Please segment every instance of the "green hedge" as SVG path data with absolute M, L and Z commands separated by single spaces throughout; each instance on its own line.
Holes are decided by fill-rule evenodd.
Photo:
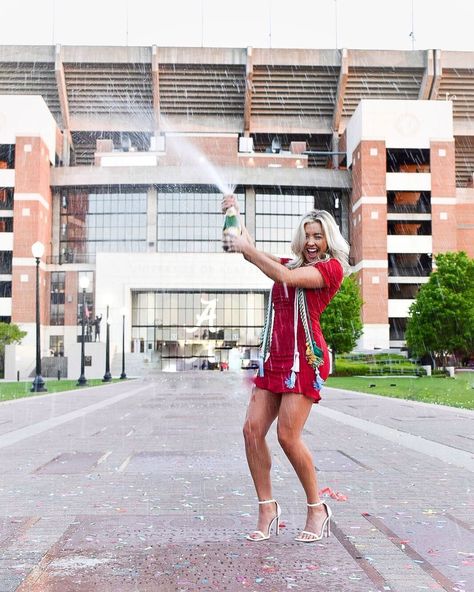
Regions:
M 414 364 L 410 363 L 407 359 L 402 356 L 403 359 L 394 364 L 388 363 L 389 357 L 386 362 L 379 359 L 374 363 L 364 363 L 360 361 L 355 361 L 344 357 L 336 358 L 336 364 L 333 376 L 371 376 L 394 375 L 410 375 L 421 376 L 426 374 L 424 369 Z

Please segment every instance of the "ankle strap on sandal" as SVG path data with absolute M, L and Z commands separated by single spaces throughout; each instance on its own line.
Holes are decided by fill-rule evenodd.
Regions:
M 276 503 L 276 500 L 273 499 L 269 499 L 271 500 L 258 501 L 258 505 L 259 504 Z
M 321 501 L 320 502 L 314 503 L 307 503 L 307 507 L 318 507 L 324 504 L 326 502 Z

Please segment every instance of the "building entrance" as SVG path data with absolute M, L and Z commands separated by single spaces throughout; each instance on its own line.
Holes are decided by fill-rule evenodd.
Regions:
M 154 367 L 163 371 L 175 371 L 224 368 L 238 363 L 244 367 L 248 366 L 248 361 L 257 357 L 266 304 L 268 296 L 266 292 L 258 291 L 162 291 L 132 291 L 132 351 L 146 358 Z

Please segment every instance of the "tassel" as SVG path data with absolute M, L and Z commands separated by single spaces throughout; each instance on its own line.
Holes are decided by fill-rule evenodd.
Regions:
M 290 389 L 292 389 L 295 387 L 296 379 L 296 372 L 294 371 L 292 371 L 290 375 L 290 377 L 285 380 L 285 386 Z
M 300 371 L 299 352 L 295 352 L 294 357 L 294 362 L 292 367 L 291 370 L 297 373 Z
M 317 368 L 316 373 L 316 378 L 313 384 L 314 389 L 319 391 L 321 389 L 325 382 L 321 377 L 319 373 L 319 371 Z

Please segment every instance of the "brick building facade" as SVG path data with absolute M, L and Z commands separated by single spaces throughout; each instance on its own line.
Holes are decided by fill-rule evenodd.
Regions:
M 467 88 L 473 81 L 468 56 L 427 52 L 300 52 L 296 50 L 196 50 L 153 48 L 37 48 L 0 48 L 0 192 L 3 203 L 0 213 L 0 318 L 17 323 L 29 333 L 21 345 L 7 348 L 5 377 L 29 376 L 34 368 L 35 310 L 35 264 L 30 245 L 39 240 L 46 246 L 40 267 L 41 336 L 44 374 L 79 376 L 81 318 L 87 317 L 88 376 L 101 376 L 104 370 L 106 313 L 109 309 L 113 374 L 119 372 L 124 337 L 127 365 L 133 375 L 150 367 L 173 371 L 228 361 L 235 367 L 249 363 L 256 355 L 269 281 L 236 256 L 222 253 L 219 240 L 222 221 L 219 206 L 223 191 L 236 190 L 243 207 L 247 226 L 261 248 L 285 256 L 297 218 L 313 207 L 330 210 L 351 246 L 351 262 L 362 292 L 364 333 L 358 348 L 401 348 L 409 305 L 433 268 L 434 254 L 461 249 L 474 257 L 474 155 L 468 93 L 449 98 L 454 67 Z M 78 288 L 81 275 L 91 280 L 85 294 Z M 101 334 L 96 336 L 92 321 L 101 316 Z

